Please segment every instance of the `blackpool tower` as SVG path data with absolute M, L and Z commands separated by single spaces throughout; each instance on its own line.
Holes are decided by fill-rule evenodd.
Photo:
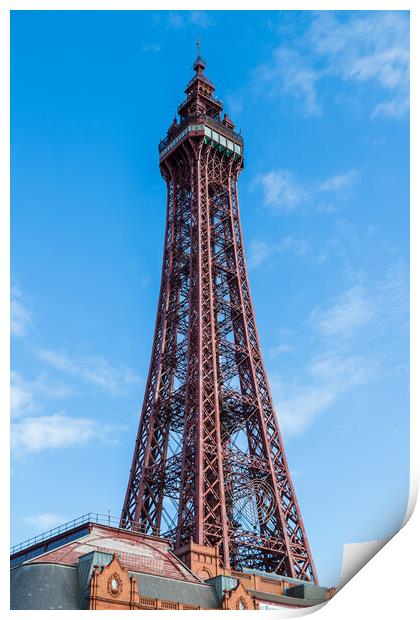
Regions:
M 204 72 L 205 64 L 199 53 L 193 67 L 195 73 L 185 89 L 186 96 L 165 138 L 159 145 L 160 170 L 167 187 L 167 211 L 161 284 L 150 367 L 120 527 L 170 539 L 175 553 L 191 543 L 214 550 L 221 569 L 240 571 L 254 569 L 317 583 L 316 573 L 290 474 L 260 348 L 246 267 L 239 214 L 238 179 L 243 167 L 243 140 L 226 114 L 222 116 L 223 104 L 214 94 L 215 88 Z

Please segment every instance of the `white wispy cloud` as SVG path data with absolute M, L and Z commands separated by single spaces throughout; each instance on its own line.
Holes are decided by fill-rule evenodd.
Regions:
M 62 351 L 58 352 L 50 349 L 32 347 L 28 350 L 46 365 L 65 375 L 65 381 L 50 372 L 46 373 L 45 369 L 34 378 L 28 379 L 15 370 L 11 371 L 12 448 L 14 457 L 21 458 L 28 454 L 40 452 L 47 449 L 84 445 L 93 440 L 111 443 L 115 442 L 119 432 L 126 430 L 121 427 L 104 425 L 89 417 L 73 417 L 62 411 L 50 415 L 45 412 L 47 400 L 68 398 L 74 395 L 80 387 L 80 383 L 85 382 L 95 386 L 108 393 L 115 395 L 126 394 L 131 387 L 139 385 L 140 379 L 131 369 L 124 366 L 114 367 L 106 358 L 99 356 L 86 356 L 79 358 L 72 358 Z M 23 296 L 18 289 L 12 289 L 18 309 L 15 324 L 18 335 L 24 335 L 31 320 L 22 303 Z M 80 382 L 70 381 L 70 377 L 77 379 Z
M 312 25 L 310 36 L 316 49 L 327 58 L 332 72 L 336 72 L 344 80 L 352 80 L 377 86 L 387 95 L 386 100 L 376 104 L 371 113 L 371 117 L 384 116 L 402 118 L 409 109 L 409 25 L 408 14 L 395 11 L 387 12 L 380 11 L 369 13 L 359 12 L 343 23 L 333 14 L 319 15 Z
M 298 101 L 304 116 L 317 116 L 321 114 L 321 108 L 317 100 L 316 83 L 321 76 L 320 72 L 311 67 L 297 50 L 280 46 L 275 49 L 269 63 L 258 66 L 253 73 L 255 83 L 259 92 L 274 98 L 284 95 L 289 95 Z
M 36 515 L 21 518 L 22 522 L 33 527 L 34 529 L 43 531 L 51 529 L 59 525 L 64 524 L 67 520 L 66 518 L 56 514 L 50 513 L 41 513 Z
M 289 253 L 295 256 L 303 256 L 307 254 L 309 250 L 309 243 L 304 239 L 295 238 L 292 234 L 291 236 L 285 237 L 275 242 L 270 243 L 266 241 L 258 239 L 251 241 L 249 248 L 249 258 L 248 263 L 251 269 L 259 266 L 270 257 L 283 253 Z
M 347 337 L 352 335 L 356 329 L 368 325 L 376 315 L 376 309 L 374 301 L 370 298 L 365 289 L 361 286 L 354 286 L 343 293 L 330 307 L 324 308 L 315 308 L 311 314 L 311 322 L 316 330 L 328 336 L 342 336 Z
M 206 11 L 195 10 L 190 12 L 189 17 L 190 22 L 202 28 L 207 28 L 209 27 L 214 23 L 209 13 Z
M 30 415 L 34 412 L 39 411 L 42 407 L 42 401 L 45 399 L 56 399 L 67 398 L 73 394 L 73 389 L 61 382 L 54 381 L 43 375 L 39 375 L 35 380 L 27 380 L 19 373 L 15 371 L 11 371 L 11 385 L 10 389 L 11 405 L 11 413 L 14 417 Z
M 170 12 L 167 16 L 167 23 L 170 28 L 178 29 L 184 26 L 186 22 L 186 20 L 183 14 L 178 12 Z
M 248 263 L 251 268 L 256 267 L 262 264 L 267 257 L 270 256 L 271 252 L 270 246 L 265 241 L 259 240 L 254 240 L 250 242 L 249 251 L 249 256 Z
M 174 11 L 167 14 L 167 26 L 174 29 L 179 29 L 191 24 L 199 27 L 205 29 L 209 27 L 214 23 L 209 13 L 206 11 L 193 10 L 194 11 Z
M 335 204 L 348 198 L 350 190 L 355 186 L 361 176 L 355 168 L 350 170 L 338 173 L 319 181 L 304 181 L 298 178 L 296 174 L 288 170 L 272 170 L 256 176 L 253 183 L 262 188 L 264 203 L 280 212 L 288 212 L 309 207 L 316 207 L 319 211 L 332 212 L 337 209 Z
M 317 306 L 312 310 L 309 321 L 314 330 L 322 336 L 335 339 L 352 337 L 356 331 L 368 327 L 366 337 L 376 337 L 389 331 L 391 323 L 400 328 L 405 329 L 408 325 L 409 306 L 408 275 L 402 261 L 397 261 L 386 270 L 382 278 L 368 286 L 366 283 L 362 284 L 364 274 L 357 273 L 353 276 L 349 275 L 356 282 L 339 294 L 332 302 L 321 307 Z
M 409 110 L 409 96 L 402 98 L 394 100 L 390 100 L 382 102 L 376 105 L 372 111 L 371 117 L 374 118 L 381 118 L 379 117 L 399 119 L 404 118 L 407 114 Z
M 335 192 L 344 190 L 348 189 L 353 186 L 357 182 L 359 178 L 359 174 L 357 170 L 352 169 L 344 173 L 334 175 L 320 182 L 318 186 L 317 190 L 321 192 Z
M 11 288 L 10 322 L 11 335 L 18 337 L 22 337 L 25 336 L 32 323 L 31 313 L 27 307 L 22 293 L 16 285 Z
M 299 184 L 295 176 L 291 171 L 285 170 L 273 170 L 257 176 L 256 181 L 262 186 L 265 204 L 284 211 L 292 211 L 307 201 L 308 196 L 305 188 Z
M 36 408 L 34 391 L 33 386 L 24 380 L 19 373 L 12 371 L 11 374 L 11 388 L 10 395 L 11 411 L 12 415 L 19 415 L 25 412 L 30 413 Z
M 310 315 L 309 324 L 312 328 L 316 337 L 317 353 L 310 356 L 308 365 L 302 369 L 302 379 L 289 382 L 274 377 L 271 382 L 276 408 L 282 429 L 290 435 L 302 433 L 322 414 L 332 408 L 341 396 L 357 387 L 368 383 L 384 372 L 383 360 L 380 355 L 375 354 L 375 342 L 386 337 L 388 341 L 393 335 L 400 340 L 402 331 L 408 328 L 408 282 L 403 263 L 398 262 L 391 266 L 379 281 L 373 282 L 371 286 L 354 285 L 344 291 L 323 308 L 316 307 Z M 386 363 L 391 365 L 386 372 L 400 372 L 401 368 L 392 368 L 393 360 L 387 358 Z
M 98 424 L 95 420 L 88 418 L 78 418 L 70 417 L 61 412 L 50 416 L 28 417 L 18 420 L 12 424 L 12 450 L 17 457 L 30 453 L 36 453 L 48 449 L 72 447 L 85 444 L 94 439 L 101 441 L 111 442 L 115 436 L 115 429 Z
M 383 90 L 391 92 L 397 100 L 408 95 L 409 69 L 409 22 L 407 13 L 378 11 L 378 12 L 360 12 L 353 14 L 347 20 L 342 20 L 335 13 L 327 12 L 318 15 L 312 23 L 308 35 L 313 50 L 320 56 L 328 59 L 330 71 L 337 74 L 345 80 L 377 83 Z
M 268 353 L 271 359 L 275 359 L 279 357 L 281 355 L 293 351 L 293 347 L 287 343 L 283 343 L 271 348 Z
M 94 385 L 111 394 L 119 394 L 124 393 L 141 382 L 140 378 L 130 369 L 124 366 L 116 367 L 112 366 L 107 359 L 101 356 L 90 356 L 79 358 L 72 358 L 64 352 L 60 352 L 48 349 L 38 348 L 36 352 L 38 358 L 56 370 L 78 378 L 83 381 Z
M 295 100 L 305 116 L 319 116 L 322 112 L 318 85 L 324 77 L 335 77 L 344 82 L 357 82 L 376 89 L 378 98 L 385 97 L 384 101 L 379 101 L 370 112 L 372 117 L 402 118 L 407 113 L 409 105 L 409 20 L 407 12 L 389 11 L 361 11 L 345 14 L 339 12 L 326 11 L 316 14 L 306 32 L 297 34 L 294 41 L 287 47 L 283 45 L 275 48 L 269 61 L 255 69 L 253 83 L 261 94 L 279 98 L 289 96 Z
M 282 238 L 277 245 L 277 251 L 282 252 L 289 252 L 296 256 L 305 256 L 308 252 L 309 246 L 308 242 L 304 239 L 299 239 L 292 235 Z
M 390 321 L 396 321 L 404 327 L 408 326 L 409 314 L 409 275 L 403 260 L 397 260 L 386 272 L 383 278 L 375 289 L 375 293 L 377 300 L 377 304 L 380 311 L 380 316 L 381 322 L 386 323 Z
M 282 430 L 285 434 L 296 435 L 303 433 L 315 420 L 322 413 L 330 409 L 340 396 L 358 385 L 364 384 L 371 380 L 375 373 L 375 368 L 363 358 L 358 356 L 345 356 L 337 352 L 328 352 L 313 358 L 309 366 L 309 380 L 301 383 L 287 383 L 276 380 L 272 382 L 273 395 L 278 416 Z
M 318 380 L 322 381 L 326 384 L 335 386 L 335 389 L 340 392 L 346 390 L 350 382 L 350 387 L 356 385 L 365 384 L 373 377 L 375 370 L 373 363 L 366 363 L 366 360 L 360 356 L 345 356 L 341 353 L 336 351 L 329 351 L 314 357 L 311 361 L 309 370 L 312 376 Z
M 297 385 L 283 384 L 272 380 L 272 387 L 276 410 L 282 431 L 286 435 L 296 435 L 301 434 L 309 427 L 316 417 L 333 403 L 337 395 L 334 389 L 327 385 L 325 386 Z

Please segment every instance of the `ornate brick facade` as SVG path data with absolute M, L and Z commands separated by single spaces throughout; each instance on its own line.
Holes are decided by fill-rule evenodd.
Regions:
M 136 577 L 130 575 L 115 554 L 110 564 L 103 567 L 96 566 L 92 575 L 89 587 L 89 598 L 88 605 L 89 609 L 102 610 L 119 610 L 123 609 L 130 610 L 134 609 L 177 610 L 188 609 L 186 610 L 200 609 L 200 606 L 185 604 L 175 601 L 143 596 L 139 591 Z
M 61 527 L 59 534 L 46 537 L 36 544 L 24 546 L 12 555 L 11 592 L 11 608 L 15 609 L 182 610 L 217 609 L 233 610 L 287 607 L 306 607 L 322 603 L 332 596 L 332 591 L 286 577 L 255 571 L 242 572 L 224 568 L 216 548 L 189 542 L 174 553 L 168 540 L 128 531 L 98 523 L 85 522 L 74 529 Z

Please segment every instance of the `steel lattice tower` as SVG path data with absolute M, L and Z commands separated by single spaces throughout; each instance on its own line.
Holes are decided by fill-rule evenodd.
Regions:
M 121 527 L 164 536 L 173 540 L 175 550 L 189 541 L 218 548 L 223 567 L 238 570 L 254 568 L 317 583 L 316 574 L 287 463 L 260 349 L 246 268 L 240 222 L 237 183 L 243 164 L 243 140 L 226 114 L 221 121 L 222 103 L 214 95 L 214 85 L 204 74 L 205 64 L 199 54 L 193 67 L 196 73 L 185 89 L 186 98 L 178 108 L 180 122 L 175 118 L 159 148 L 161 173 L 167 185 L 167 215 L 161 285 L 151 361 L 132 465 L 121 518 Z

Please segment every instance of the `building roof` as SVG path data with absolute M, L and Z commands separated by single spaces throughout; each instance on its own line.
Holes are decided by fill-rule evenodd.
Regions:
M 44 563 L 38 561 L 33 563 L 23 564 L 11 570 L 11 609 L 29 609 L 33 610 L 64 609 L 72 610 L 85 608 L 84 597 L 78 575 L 77 567 L 62 564 Z M 214 586 L 206 584 L 166 578 L 148 574 L 129 571 L 137 580 L 138 595 L 197 606 L 209 609 L 218 609 L 219 603 Z
M 213 609 L 219 608 L 219 604 L 214 585 L 199 583 L 194 583 L 179 580 L 163 578 L 155 575 L 135 573 L 130 571 L 130 573 L 136 577 L 139 595 L 144 596 L 199 606 L 204 608 Z
M 14 567 L 11 572 L 11 609 L 84 609 L 88 585 L 94 565 L 108 565 L 115 553 L 128 573 L 136 577 L 140 596 L 148 597 L 208 608 L 218 608 L 218 600 L 215 588 L 203 582 L 186 567 L 171 551 L 167 540 L 117 528 L 93 523 L 88 523 L 72 531 L 67 531 L 60 536 L 44 539 L 40 548 L 39 542 L 32 546 L 28 546 L 13 556 Z
M 274 603 L 282 606 L 293 607 L 312 607 L 318 603 L 317 601 L 294 597 L 287 595 L 279 595 L 266 592 L 249 589 L 248 591 L 251 596 L 253 596 L 260 602 Z
M 11 570 L 11 582 L 10 605 L 13 610 L 21 609 L 38 610 L 51 609 L 74 610 L 83 608 L 83 599 L 78 579 L 76 567 L 56 564 L 29 563 L 17 567 Z
M 123 564 L 128 570 L 143 573 L 155 574 L 172 579 L 177 579 L 197 583 L 202 583 L 169 549 L 169 542 L 166 540 L 102 525 L 90 524 L 84 535 L 70 542 L 62 541 L 57 541 L 57 547 L 26 561 L 26 563 L 48 563 L 68 565 L 75 565 L 81 557 L 93 551 L 111 554 L 117 553 Z

